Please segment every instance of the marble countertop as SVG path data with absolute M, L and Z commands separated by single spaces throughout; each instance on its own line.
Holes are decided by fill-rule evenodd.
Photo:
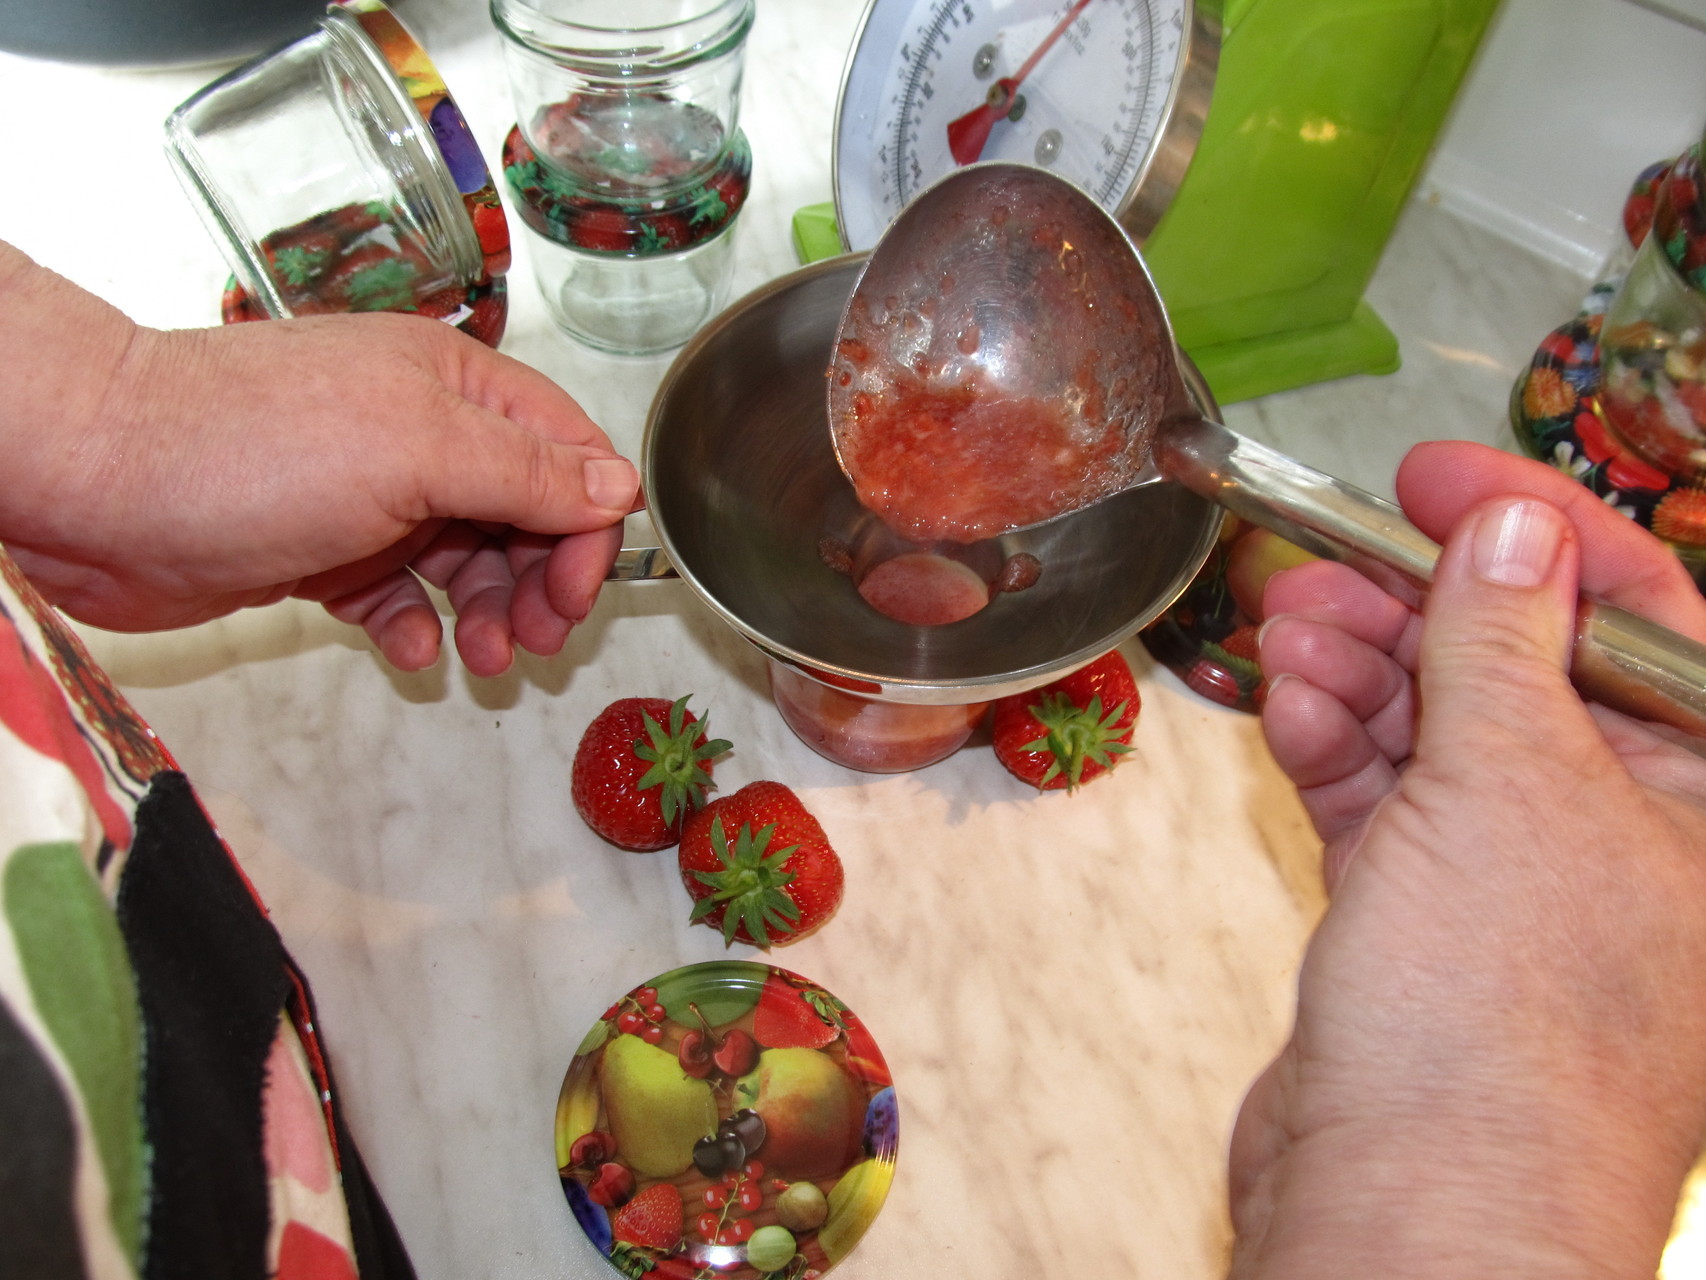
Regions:
M 763 660 L 678 582 L 611 587 L 559 657 L 522 660 L 502 679 L 474 680 L 451 661 L 418 676 L 388 671 L 358 633 L 297 602 L 158 637 L 87 633 L 93 650 L 187 768 L 313 981 L 352 1126 L 425 1279 L 610 1275 L 569 1217 L 554 1174 L 551 1126 L 558 1086 L 577 1042 L 615 996 L 663 969 L 726 954 L 712 931 L 692 926 L 671 854 L 626 855 L 592 836 L 569 802 L 569 761 L 583 726 L 615 696 L 692 692 L 736 750 L 716 773 L 723 791 L 766 777 L 791 783 L 822 822 L 847 863 L 847 900 L 829 928 L 772 958 L 825 984 L 864 1017 L 890 1060 L 904 1112 L 898 1172 L 886 1210 L 840 1272 L 850 1280 L 956 1274 L 994 1280 L 1074 1273 L 1194 1280 L 1221 1274 L 1228 1249 L 1223 1155 L 1238 1100 L 1286 1034 L 1300 950 L 1322 907 L 1317 843 L 1251 718 L 1207 703 L 1129 643 L 1145 699 L 1134 754 L 1115 775 L 1073 796 L 1033 793 L 1003 772 L 981 737 L 941 765 L 895 777 L 856 774 L 819 758 L 794 738 L 769 703 Z M 1231 405 L 1231 426 L 1384 495 L 1396 461 L 1414 440 L 1455 435 L 1511 445 L 1504 414 L 1511 380 L 1546 331 L 1572 314 L 1587 282 L 1419 203 L 1408 208 L 1369 294 L 1402 343 L 1404 369 Z M 215 71 L 110 72 L 0 56 L 0 236 L 155 326 L 214 324 L 225 269 L 162 158 L 159 122 Z M 742 118 L 757 158 L 751 199 L 738 228 L 736 292 L 791 269 L 790 214 L 830 195 L 830 130 L 842 61 L 861 7 L 838 0 L 759 5 Z M 618 360 L 578 348 L 550 329 L 520 243 L 505 349 L 566 386 L 631 454 L 667 358 Z M 514 115 L 483 4 L 410 0 L 403 6 L 493 159 Z

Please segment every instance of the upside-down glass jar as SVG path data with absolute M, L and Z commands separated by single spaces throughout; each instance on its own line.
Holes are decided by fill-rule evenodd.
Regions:
M 510 257 L 509 231 L 492 177 L 459 109 L 423 48 L 380 0 L 343 0 L 330 5 L 314 31 L 219 78 L 177 108 L 166 121 L 167 153 L 233 271 L 222 308 L 227 321 L 366 311 L 412 311 L 443 319 L 496 346 L 508 314 L 503 279 Z
M 518 119 L 505 145 L 504 172 L 518 210 L 535 237 L 529 242 L 542 295 L 557 326 L 589 346 L 621 354 L 653 354 L 682 344 L 726 302 L 732 266 L 732 234 L 750 185 L 751 154 L 737 123 L 745 41 L 753 20 L 755 0 L 634 0 L 613 14 L 606 0 L 492 0 L 492 17 L 503 39 Z

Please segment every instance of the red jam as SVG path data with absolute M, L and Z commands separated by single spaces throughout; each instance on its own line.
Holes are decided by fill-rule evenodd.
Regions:
M 859 593 L 874 609 L 899 622 L 920 626 L 939 626 L 969 617 L 983 609 L 990 599 L 990 587 L 971 567 L 945 556 L 924 552 L 910 552 L 893 557 L 871 569 L 858 584 Z
M 1048 519 L 1077 504 L 1087 476 L 1104 469 L 1121 451 L 1120 433 L 1108 431 L 1094 416 L 1070 417 L 1059 403 L 1009 395 L 972 377 L 948 387 L 903 374 L 884 395 L 856 394 L 840 439 L 842 457 L 862 504 L 903 535 L 922 541 L 942 540 L 966 543 Z
M 956 752 L 968 739 L 985 714 L 988 702 L 951 706 L 914 705 L 874 700 L 832 689 L 773 660 L 769 665 L 773 699 L 786 724 L 807 745 L 827 759 L 856 770 L 881 773 L 905 772 L 932 764 Z

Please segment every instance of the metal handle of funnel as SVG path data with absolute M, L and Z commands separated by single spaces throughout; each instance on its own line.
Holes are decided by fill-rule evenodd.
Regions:
M 679 576 L 661 547 L 622 548 L 604 580 L 610 582 L 645 581 L 670 579 Z
M 1364 569 L 1372 560 L 1424 587 L 1430 581 L 1441 548 L 1413 526 L 1395 505 L 1205 419 L 1170 421 L 1158 435 L 1154 449 L 1159 470 L 1192 491 L 1318 555 Z M 1584 598 L 1578 611 L 1571 679 L 1582 694 L 1607 706 L 1706 738 L 1706 646 L 1626 611 Z

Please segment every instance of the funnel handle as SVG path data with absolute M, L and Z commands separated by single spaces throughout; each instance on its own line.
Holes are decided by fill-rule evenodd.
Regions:
M 661 548 L 652 547 L 625 548 L 621 549 L 605 579 L 609 582 L 648 581 L 671 579 L 679 576 L 673 565 Z
M 1199 418 L 1170 420 L 1158 433 L 1154 449 L 1160 472 L 1194 492 L 1320 556 L 1349 564 L 1381 582 L 1381 565 L 1423 588 L 1431 581 L 1440 547 L 1414 527 L 1395 505 L 1235 433 L 1220 423 Z M 1706 646 L 1622 609 L 1584 598 L 1578 611 L 1571 677 L 1580 693 L 1606 706 L 1706 738 Z

